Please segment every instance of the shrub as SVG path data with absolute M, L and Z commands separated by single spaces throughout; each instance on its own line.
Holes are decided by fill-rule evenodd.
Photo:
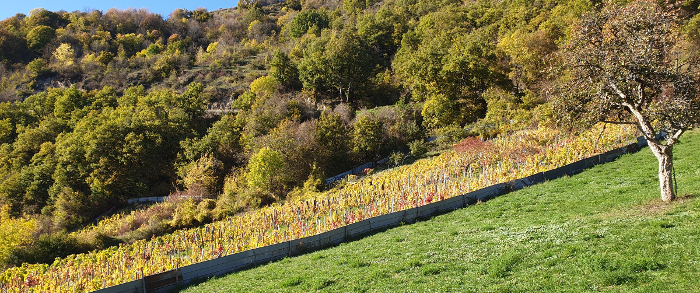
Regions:
M 173 218 L 170 223 L 170 226 L 177 228 L 184 227 L 192 227 L 196 223 L 197 215 L 197 208 L 193 199 L 188 199 L 177 206 L 174 213 Z
M 382 147 L 383 137 L 383 127 L 382 122 L 370 115 L 364 115 L 356 120 L 353 126 L 352 137 L 353 151 L 360 161 L 370 161 L 376 159 Z
M 308 195 L 313 195 L 323 190 L 325 186 L 325 178 L 322 171 L 317 167 L 315 162 L 312 167 L 309 175 L 307 180 L 303 183 L 303 187 L 295 187 L 292 191 L 288 193 L 286 197 L 287 199 L 298 198 L 304 197 Z
M 12 218 L 10 215 L 10 211 L 9 206 L 3 205 L 0 209 L 0 270 L 9 263 L 11 256 L 15 250 L 23 245 L 30 243 L 32 235 L 36 227 L 36 221 L 29 218 Z
M 390 162 L 395 166 L 397 166 L 403 163 L 403 157 L 404 157 L 403 153 L 399 152 L 392 152 L 392 153 L 389 157 Z
M 13 252 L 9 257 L 12 264 L 19 266 L 23 263 L 39 263 L 52 264 L 57 257 L 62 258 L 72 254 L 84 253 L 90 251 L 92 247 L 88 244 L 82 243 L 76 238 L 64 232 L 57 232 L 59 233 L 44 234 L 38 237 L 36 241 L 26 246 L 20 247 Z
M 415 140 L 409 143 L 409 148 L 413 157 L 420 157 L 427 153 L 428 149 L 428 144 L 424 141 L 421 139 L 417 140 Z
M 47 70 L 46 66 L 47 66 L 46 62 L 41 58 L 37 58 L 27 64 L 27 69 L 34 73 L 37 76 L 42 76 Z
M 463 128 L 456 125 L 452 125 L 440 128 L 436 131 L 437 135 L 437 139 L 436 141 L 437 145 L 441 148 L 449 148 L 455 143 L 467 137 L 468 137 L 468 132 L 463 129 Z
M 271 193 L 275 197 L 279 197 L 278 192 L 283 189 L 284 180 L 286 169 L 286 164 L 284 161 L 282 154 L 268 147 L 264 147 L 249 159 L 248 170 L 245 177 L 247 185 L 249 189 L 255 192 L 264 194 Z
M 266 196 L 247 187 L 246 177 L 242 170 L 237 170 L 226 176 L 224 182 L 223 193 L 217 198 L 216 207 L 213 212 L 213 216 L 217 218 L 221 218 L 225 216 L 232 215 L 247 208 L 254 208 L 260 206 Z
M 187 194 L 194 194 L 206 197 L 212 197 L 216 195 L 222 187 L 223 183 L 223 163 L 211 155 L 207 154 L 195 161 L 179 169 L 181 180 L 187 190 Z
M 204 223 L 209 222 L 213 219 L 213 215 L 212 211 L 216 208 L 216 201 L 212 199 L 203 199 L 197 206 L 197 208 L 196 213 L 197 211 L 196 220 L 200 223 Z
M 70 187 L 65 187 L 58 195 L 54 207 L 53 218 L 54 216 L 54 225 L 59 229 L 67 229 L 69 230 L 77 227 L 90 218 L 91 214 L 88 196 L 82 192 L 74 191 Z

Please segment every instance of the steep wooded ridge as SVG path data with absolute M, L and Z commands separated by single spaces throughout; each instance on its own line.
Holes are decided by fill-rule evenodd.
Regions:
M 211 220 L 324 189 L 323 177 L 335 175 L 364 162 L 390 155 L 393 150 L 409 146 L 415 159 L 430 150 L 440 150 L 470 135 L 492 136 L 532 126 L 557 122 L 545 93 L 555 78 L 549 69 L 561 60 L 553 57 L 567 41 L 569 27 L 588 12 L 601 10 L 606 5 L 598 1 L 473 1 L 433 0 L 339 1 L 310 0 L 281 2 L 243 1 L 235 8 L 212 11 L 175 10 L 167 19 L 144 10 L 117 10 L 82 12 L 35 10 L 28 15 L 19 14 L 0 22 L 0 202 L 2 226 L 26 227 L 29 232 L 0 240 L 0 266 L 30 262 L 52 262 L 55 257 L 207 223 Z M 185 199 L 161 205 L 124 224 L 114 233 L 95 233 L 78 238 L 62 232 L 78 227 L 129 198 L 175 194 L 205 198 L 197 202 Z M 661 6 L 677 16 L 686 52 L 695 52 L 700 38 L 700 20 L 696 0 Z M 426 145 L 424 138 L 437 134 L 439 141 Z M 123 233 L 137 229 L 141 232 L 124 237 Z M 393 163 L 401 163 L 401 156 L 394 155 Z

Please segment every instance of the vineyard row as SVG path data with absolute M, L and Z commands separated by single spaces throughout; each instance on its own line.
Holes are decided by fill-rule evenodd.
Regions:
M 184 272 L 188 266 L 210 260 L 221 262 L 229 255 L 254 254 L 254 259 L 265 259 L 252 249 L 268 246 L 275 247 L 291 246 L 295 241 L 305 243 L 315 235 L 341 228 L 352 235 L 353 224 L 384 215 L 398 212 L 406 214 L 412 209 L 422 209 L 434 202 L 449 202 L 451 198 L 495 185 L 499 188 L 514 188 L 518 186 L 502 185 L 522 177 L 521 184 L 536 181 L 539 173 L 546 178 L 561 167 L 605 151 L 625 145 L 634 138 L 635 128 L 622 126 L 608 127 L 606 132 L 599 126 L 574 136 L 566 135 L 555 129 L 544 128 L 522 131 L 488 141 L 468 139 L 442 155 L 366 177 L 316 196 L 292 200 L 226 219 L 198 228 L 178 231 L 167 235 L 90 253 L 73 255 L 57 260 L 51 265 L 25 265 L 0 273 L 0 292 L 89 292 L 141 279 L 158 279 L 162 272 Z M 595 159 L 587 159 L 586 163 L 576 163 L 585 167 Z M 174 281 L 183 280 L 176 276 Z

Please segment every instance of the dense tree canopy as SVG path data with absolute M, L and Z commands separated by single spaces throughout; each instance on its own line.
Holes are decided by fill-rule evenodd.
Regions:
M 170 188 L 167 184 L 174 179 L 173 163 L 179 150 L 179 142 L 191 135 L 206 104 L 202 94 L 202 85 L 193 84 L 186 92 L 180 95 L 164 90 L 146 93 L 143 88 L 131 88 L 119 99 L 111 88 L 86 93 L 73 88 L 62 90 L 52 90 L 45 94 L 35 95 L 15 105 L 17 111 L 43 116 L 40 121 L 23 125 L 13 143 L 3 145 L 2 159 L 7 162 L 2 171 L 3 177 L 17 180 L 4 180 L 0 185 L 0 191 L 6 204 L 25 213 L 51 213 L 54 208 L 68 218 L 80 214 L 81 219 L 57 219 L 57 226 L 71 227 L 127 198 L 158 194 L 167 195 Z M 54 110 L 41 112 L 30 111 L 33 107 Z M 35 103 L 43 103 L 48 100 L 50 104 L 40 105 Z

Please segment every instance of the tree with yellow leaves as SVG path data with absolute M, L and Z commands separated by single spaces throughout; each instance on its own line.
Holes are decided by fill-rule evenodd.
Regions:
M 36 220 L 24 217 L 20 218 L 12 218 L 10 215 L 10 207 L 7 205 L 3 205 L 0 209 L 0 268 L 6 266 L 9 260 L 8 258 L 14 249 L 20 245 L 25 244 L 30 241 L 36 226 Z

